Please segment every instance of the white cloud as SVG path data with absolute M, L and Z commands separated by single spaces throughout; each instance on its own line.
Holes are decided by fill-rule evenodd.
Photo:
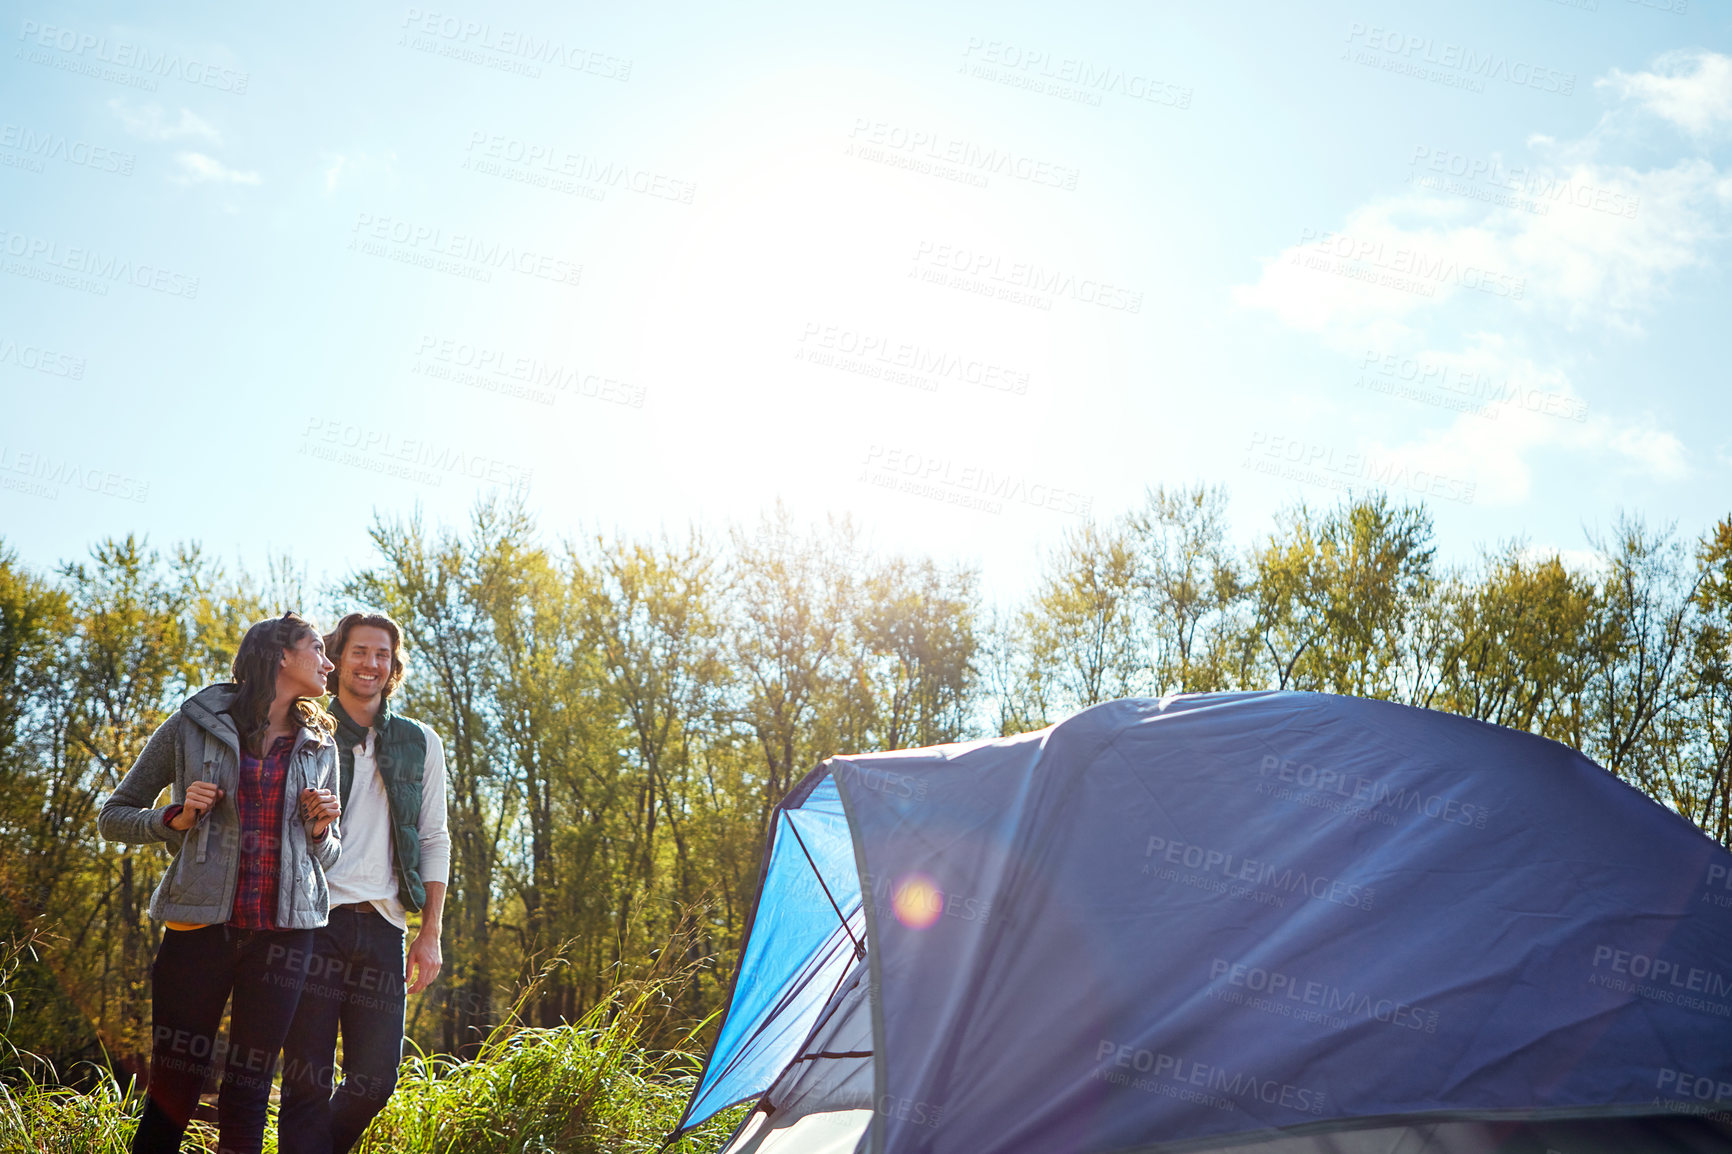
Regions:
M 1660 57 L 1652 71 L 1629 73 L 1617 70 L 1596 81 L 1596 87 L 1607 88 L 1696 137 L 1706 137 L 1732 124 L 1732 57 L 1704 50 L 1680 50 Z
M 220 143 L 220 133 L 212 124 L 183 106 L 179 111 L 178 118 L 171 120 L 161 106 L 152 104 L 134 108 L 120 98 L 113 98 L 107 104 L 116 114 L 129 134 L 143 139 L 162 141 L 197 136 L 212 143 Z
M 1651 414 L 1616 419 L 1590 410 L 1564 370 L 1543 366 L 1517 350 L 1510 338 L 1490 333 L 1474 333 L 1463 351 L 1428 350 L 1404 362 L 1427 367 L 1429 384 L 1419 380 L 1415 387 L 1470 404 L 1474 411 L 1459 413 L 1448 426 L 1403 442 L 1373 445 L 1377 452 L 1444 476 L 1477 483 L 1476 503 L 1494 505 L 1516 504 L 1530 497 L 1534 485 L 1530 458 L 1540 450 L 1589 455 L 1606 461 L 1606 468 L 1617 475 L 1667 481 L 1679 480 L 1688 474 L 1687 452 L 1679 438 L 1656 424 Z
M 1572 573 L 1593 577 L 1603 576 L 1607 569 L 1605 557 L 1592 547 L 1561 547 L 1555 544 L 1535 544 L 1530 542 L 1517 550 L 1522 558 L 1530 564 L 1544 563 L 1555 557 Z
M 1413 159 L 1404 191 L 1371 200 L 1350 212 L 1337 227 L 1317 228 L 1266 264 L 1257 283 L 1234 290 L 1240 305 L 1271 310 L 1290 327 L 1315 333 L 1335 346 L 1353 348 L 1375 333 L 1383 339 L 1422 336 L 1427 325 L 1447 325 L 1452 303 L 1501 296 L 1517 311 L 1538 310 L 1568 324 L 1611 325 L 1634 332 L 1677 272 L 1706 263 L 1705 248 L 1732 232 L 1732 176 L 1701 156 L 1680 158 L 1668 167 L 1639 168 L 1603 158 L 1606 139 L 1599 131 L 1571 142 L 1531 133 L 1522 156 L 1478 158 L 1435 153 Z M 1597 83 L 1696 132 L 1732 123 L 1732 57 L 1699 51 L 1667 54 L 1648 72 L 1615 72 Z
M 339 184 L 350 181 L 363 174 L 392 176 L 397 158 L 394 151 L 387 151 L 379 156 L 363 151 L 351 153 L 326 154 L 326 163 L 322 173 L 324 190 L 327 196 L 335 192 Z
M 1623 426 L 1600 414 L 1579 425 L 1524 411 L 1512 406 L 1501 406 L 1490 421 L 1471 415 L 1460 415 L 1450 426 L 1410 441 L 1387 444 L 1372 442 L 1374 452 L 1442 476 L 1475 483 L 1475 502 L 1484 505 L 1517 505 L 1531 497 L 1533 489 L 1533 467 L 1529 459 L 1539 451 L 1559 451 L 1605 459 L 1618 476 L 1675 482 L 1688 474 L 1685 448 L 1674 434 L 1655 426 L 1647 415 L 1637 427 Z
M 1672 275 L 1705 262 L 1708 245 L 1727 236 L 1727 212 L 1732 206 L 1725 179 L 1705 160 L 1689 158 L 1669 168 L 1639 171 L 1630 167 L 1579 162 L 1561 172 L 1566 190 L 1545 216 L 1520 213 L 1528 221 L 1505 220 L 1507 258 L 1521 267 L 1535 284 L 1535 304 L 1555 306 L 1571 323 L 1611 323 L 1632 329 L 1639 327 L 1640 316 L 1661 298 Z M 1506 209 L 1507 217 L 1518 216 L 1518 210 Z
M 1521 336 L 1530 324 L 1576 331 L 1606 327 L 1635 336 L 1681 272 L 1710 262 L 1716 244 L 1732 236 L 1732 176 L 1698 154 L 1661 166 L 1640 167 L 1607 158 L 1612 136 L 1597 131 L 1574 141 L 1531 134 L 1517 159 L 1452 157 L 1442 166 L 1417 154 L 1405 190 L 1366 201 L 1330 229 L 1317 228 L 1267 262 L 1256 282 L 1234 289 L 1238 304 L 1271 311 L 1283 324 L 1350 354 L 1376 357 L 1391 352 L 1449 370 L 1454 380 L 1496 384 L 1498 399 L 1418 437 L 1392 437 L 1367 447 L 1441 476 L 1474 480 L 1479 503 L 1522 502 L 1533 490 L 1533 458 L 1548 451 L 1588 456 L 1610 476 L 1677 482 L 1693 471 L 1684 443 L 1648 413 L 1589 413 L 1563 368 L 1535 363 Z M 1732 57 L 1699 54 L 1663 57 L 1652 73 L 1613 73 L 1607 87 L 1698 135 L 1732 121 Z
M 1706 246 L 1726 235 L 1732 180 L 1698 157 L 1650 171 L 1580 160 L 1558 165 L 1498 162 L 1496 178 L 1472 182 L 1445 177 L 1435 191 L 1425 188 L 1377 200 L 1352 211 L 1337 230 L 1314 232 L 1267 263 L 1257 283 L 1234 290 L 1240 305 L 1270 309 L 1288 326 L 1315 333 L 1343 349 L 1411 337 L 1453 302 L 1481 300 L 1520 311 L 1542 310 L 1569 324 L 1610 324 L 1634 331 L 1675 273 L 1704 262 Z
M 181 174 L 175 178 L 178 183 L 189 184 L 210 182 L 230 184 L 259 185 L 262 177 L 256 172 L 231 169 L 219 160 L 197 152 L 181 152 L 176 155 L 176 160 L 182 170 Z
M 1417 320 L 1460 291 L 1477 291 L 1461 287 L 1464 269 L 1476 283 L 1508 255 L 1499 253 L 1494 235 L 1467 220 L 1472 207 L 1425 196 L 1408 196 L 1372 203 L 1353 211 L 1338 230 L 1312 230 L 1266 265 L 1258 284 L 1234 289 L 1235 300 L 1242 305 L 1272 309 L 1289 327 L 1314 332 L 1338 348 L 1383 347 L 1412 338 Z M 1519 290 L 1511 284 L 1504 296 Z
M 1650 416 L 1642 427 L 1626 427 L 1610 432 L 1606 441 L 1608 447 L 1649 475 L 1666 480 L 1680 480 L 1687 472 L 1684 445 L 1670 433 L 1653 427 Z

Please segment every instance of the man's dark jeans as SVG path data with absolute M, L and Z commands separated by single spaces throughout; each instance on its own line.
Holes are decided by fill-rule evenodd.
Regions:
M 218 1061 L 224 1067 L 218 1102 L 220 1154 L 257 1154 L 261 1149 L 269 1093 L 276 1059 L 302 991 L 312 930 L 244 930 L 214 925 L 195 930 L 166 930 L 152 967 L 153 1045 L 146 1106 L 132 1144 L 134 1154 L 176 1153 L 209 1072 Z M 222 1012 L 232 993 L 233 1003 L 226 1052 L 218 1041 Z
M 278 1134 L 280 1154 L 347 1154 L 394 1091 L 403 1043 L 405 993 L 403 932 L 372 908 L 332 908 L 327 927 L 314 931 L 306 984 L 284 1047 L 284 1064 Z M 343 1046 L 343 1079 L 334 1087 L 334 1052 L 340 1028 Z

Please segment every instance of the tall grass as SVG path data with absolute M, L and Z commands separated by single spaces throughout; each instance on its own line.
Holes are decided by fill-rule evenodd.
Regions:
M 653 1154 L 672 1129 L 695 1083 L 695 1058 L 683 1051 L 651 1052 L 639 1045 L 642 1028 L 667 991 L 661 983 L 648 983 L 633 989 L 620 989 L 610 1001 L 594 1007 L 579 1023 L 550 1028 L 499 1027 L 472 1060 L 411 1058 L 404 1063 L 396 1092 L 356 1150 L 363 1154 Z M 683 1154 L 716 1150 L 739 1116 L 730 1113 L 668 1149 Z
M 506 1022 L 495 1029 L 472 1059 L 416 1055 L 403 1061 L 396 1092 L 357 1147 L 358 1154 L 654 1154 L 671 1130 L 695 1082 L 696 1058 L 686 1050 L 698 1027 L 673 1051 L 649 1051 L 640 1043 L 649 1023 L 674 1003 L 671 995 L 688 974 L 624 984 L 576 1023 L 546 1029 L 523 1026 L 520 1014 L 538 982 L 522 993 Z M 106 1071 L 90 1092 L 58 1086 L 48 1065 L 11 1047 L 0 1033 L 0 1154 L 125 1154 L 143 1107 L 142 1092 L 124 1091 Z M 696 1154 L 717 1149 L 740 1115 L 731 1111 L 668 1148 L 669 1154 Z M 30 944 L 0 942 L 0 1023 L 9 1021 L 9 981 Z M 189 1131 L 189 1146 L 215 1147 L 215 1128 L 197 1121 Z M 275 1151 L 275 1104 L 264 1141 L 267 1154 Z
M 21 1081 L 10 1086 L 0 1083 L 0 1152 L 14 1154 L 126 1154 L 144 1103 L 140 1094 L 123 1092 L 110 1075 L 86 1092 L 37 1080 L 27 1073 Z M 215 1148 L 216 1127 L 195 1121 L 188 1131 L 189 1140 Z
M 44 940 L 38 932 L 28 930 L 21 939 L 0 938 L 0 1154 L 125 1154 L 143 1105 L 142 1096 L 123 1091 L 106 1069 L 89 1093 L 58 1084 L 53 1067 L 44 1059 L 18 1048 L 8 1036 L 13 1017 L 15 981 L 26 960 L 35 957 Z M 196 1122 L 188 1135 L 215 1143 L 215 1129 Z

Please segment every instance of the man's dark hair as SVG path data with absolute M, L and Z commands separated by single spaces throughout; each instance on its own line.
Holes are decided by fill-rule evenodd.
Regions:
M 392 647 L 391 671 L 383 688 L 382 699 L 388 699 L 406 676 L 407 667 L 403 652 L 401 628 L 391 617 L 380 613 L 353 612 L 341 617 L 333 631 L 325 636 L 327 655 L 336 667 L 327 676 L 327 691 L 334 696 L 338 690 L 338 671 L 341 666 L 343 653 L 352 631 L 359 627 L 376 627 L 386 632 L 391 639 Z

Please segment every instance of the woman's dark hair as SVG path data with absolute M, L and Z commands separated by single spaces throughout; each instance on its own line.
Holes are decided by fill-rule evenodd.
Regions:
M 269 710 L 275 698 L 277 675 L 285 654 L 306 636 L 319 637 L 318 632 L 312 624 L 293 612 L 287 612 L 281 617 L 257 622 L 248 629 L 235 655 L 232 671 L 237 690 L 228 710 L 235 724 L 243 750 L 256 755 L 264 755 L 263 740 L 269 729 Z M 301 697 L 292 704 L 291 714 L 300 725 L 327 735 L 335 733 L 335 720 L 313 698 Z
M 388 699 L 405 677 L 407 670 L 402 643 L 402 632 L 398 624 L 389 616 L 378 613 L 352 612 L 342 617 L 332 632 L 325 635 L 327 657 L 340 669 L 342 655 L 352 631 L 360 627 L 376 627 L 387 633 L 391 640 L 392 650 L 391 670 L 383 688 L 382 699 Z M 334 668 L 327 676 L 327 693 L 334 695 L 338 689 L 338 669 Z

